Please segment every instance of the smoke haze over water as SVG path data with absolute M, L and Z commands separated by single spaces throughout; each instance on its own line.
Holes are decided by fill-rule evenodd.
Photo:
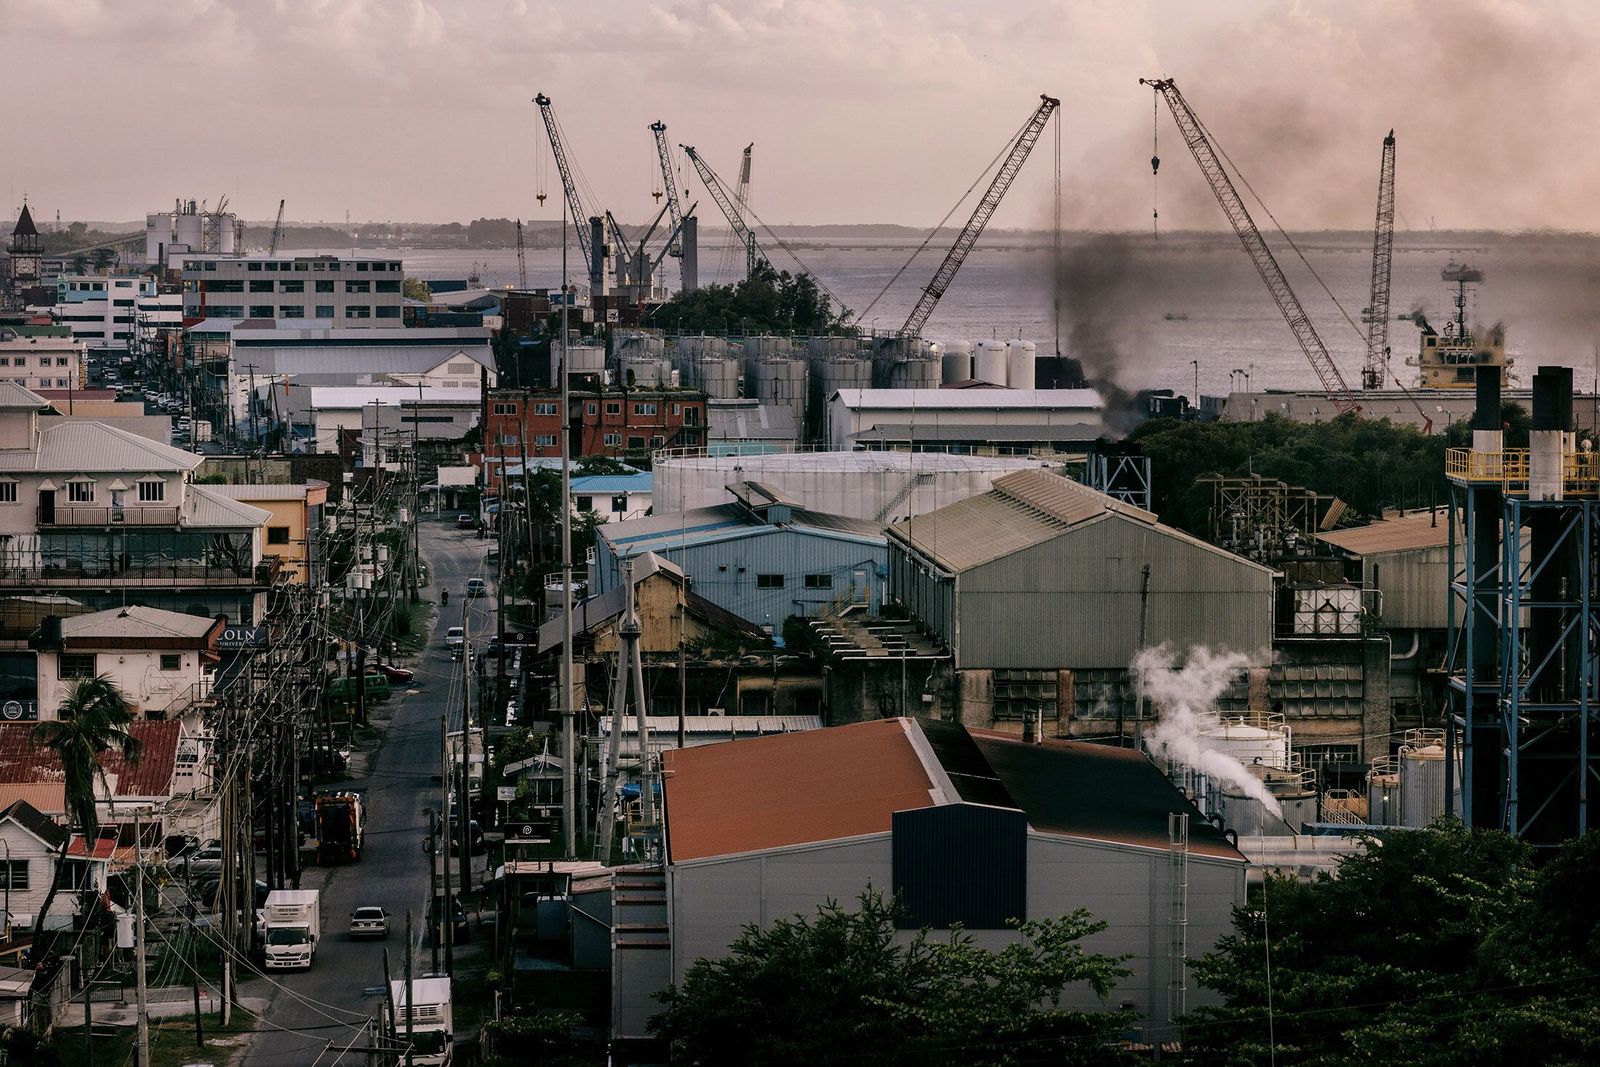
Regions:
M 1221 724 L 1215 703 L 1236 677 L 1258 661 L 1242 653 L 1212 651 L 1199 645 L 1189 650 L 1181 665 L 1168 645 L 1140 650 L 1132 665 L 1156 712 L 1155 727 L 1144 736 L 1153 757 L 1173 761 L 1257 800 L 1275 814 L 1282 815 L 1281 806 L 1264 784 L 1233 755 L 1209 746 L 1201 735 Z

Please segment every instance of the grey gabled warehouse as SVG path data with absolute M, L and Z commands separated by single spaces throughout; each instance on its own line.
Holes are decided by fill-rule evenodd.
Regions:
M 1145 644 L 1203 645 L 1249 651 L 1270 647 L 1274 571 L 1159 523 L 1155 516 L 1049 472 L 1028 469 L 996 479 L 990 492 L 889 527 L 890 594 L 953 650 L 956 669 L 1127 668 L 1138 646 L 1143 615 Z

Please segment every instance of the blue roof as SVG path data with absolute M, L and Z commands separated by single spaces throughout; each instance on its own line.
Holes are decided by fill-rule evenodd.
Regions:
M 652 492 L 653 474 L 649 471 L 626 475 L 594 475 L 571 478 L 571 488 L 574 493 L 597 494 L 647 493 Z

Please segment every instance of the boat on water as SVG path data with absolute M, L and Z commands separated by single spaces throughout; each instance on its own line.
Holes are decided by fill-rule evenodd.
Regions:
M 1506 351 L 1503 327 L 1498 324 L 1474 332 L 1467 322 L 1466 309 L 1469 287 L 1483 282 L 1484 274 L 1480 269 L 1452 262 L 1442 272 L 1442 280 L 1454 285 L 1455 317 L 1444 324 L 1442 329 L 1435 329 L 1419 311 L 1412 318 L 1421 331 L 1418 355 L 1407 359 L 1406 364 L 1419 369 L 1419 387 L 1426 389 L 1474 389 L 1477 368 L 1485 365 L 1500 367 L 1502 388 L 1510 385 L 1513 360 Z

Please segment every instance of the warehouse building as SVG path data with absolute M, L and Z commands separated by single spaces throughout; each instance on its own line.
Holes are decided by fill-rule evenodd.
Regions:
M 666 905 L 657 912 L 669 935 L 646 944 L 613 941 L 614 1038 L 642 1038 L 648 1015 L 659 1008 L 649 995 L 682 978 L 695 959 L 722 957 L 746 924 L 769 925 L 781 916 L 810 915 L 829 899 L 848 904 L 869 886 L 899 895 L 909 912 L 899 925 L 906 940 L 922 927 L 943 930 L 959 924 L 982 946 L 996 949 L 1017 940 L 1011 920 L 1054 918 L 1084 907 L 1108 927 L 1084 941 L 1089 950 L 1127 957 L 1128 975 L 1104 1004 L 1135 1008 L 1144 1040 L 1169 1038 L 1174 1007 L 1203 1000 L 1185 977 L 1181 959 L 1204 953 L 1231 928 L 1231 911 L 1244 901 L 1246 860 L 1143 755 L 1131 750 L 1061 741 L 1030 745 L 944 721 L 897 718 L 668 752 L 664 758 Z M 1086 987 L 1068 987 L 1063 1003 L 1092 1011 L 1103 1003 Z M 1187 844 L 1173 830 L 1187 816 Z
M 1056 721 L 1059 732 L 1102 733 L 1133 712 L 1128 668 L 1138 649 L 1168 643 L 1180 649 L 1198 645 L 1249 652 L 1271 648 L 1275 571 L 1159 523 L 1154 515 L 1044 470 L 1025 470 L 995 480 L 990 491 L 889 527 L 889 599 L 952 653 L 950 691 L 941 695 L 930 685 L 929 700 L 971 725 L 1019 729 L 1022 722 L 1037 715 Z
M 921 434 L 937 429 L 936 440 L 954 442 L 956 451 L 987 450 L 1025 452 L 1041 445 L 1074 452 L 1105 432 L 1103 399 L 1091 389 L 887 389 L 840 389 L 828 399 L 825 439 L 831 448 L 848 449 L 866 441 L 859 436 L 880 427 L 889 432 L 887 438 L 874 440 L 875 446 L 897 445 L 908 448 Z
M 784 620 L 792 616 L 813 617 L 839 602 L 853 602 L 874 611 L 881 604 L 886 561 L 885 537 L 879 523 L 810 511 L 762 483 L 743 482 L 729 488 L 734 500 L 721 505 L 600 525 L 589 570 L 590 591 L 604 595 L 621 583 L 621 561 L 652 551 L 683 569 L 695 594 L 781 638 Z

